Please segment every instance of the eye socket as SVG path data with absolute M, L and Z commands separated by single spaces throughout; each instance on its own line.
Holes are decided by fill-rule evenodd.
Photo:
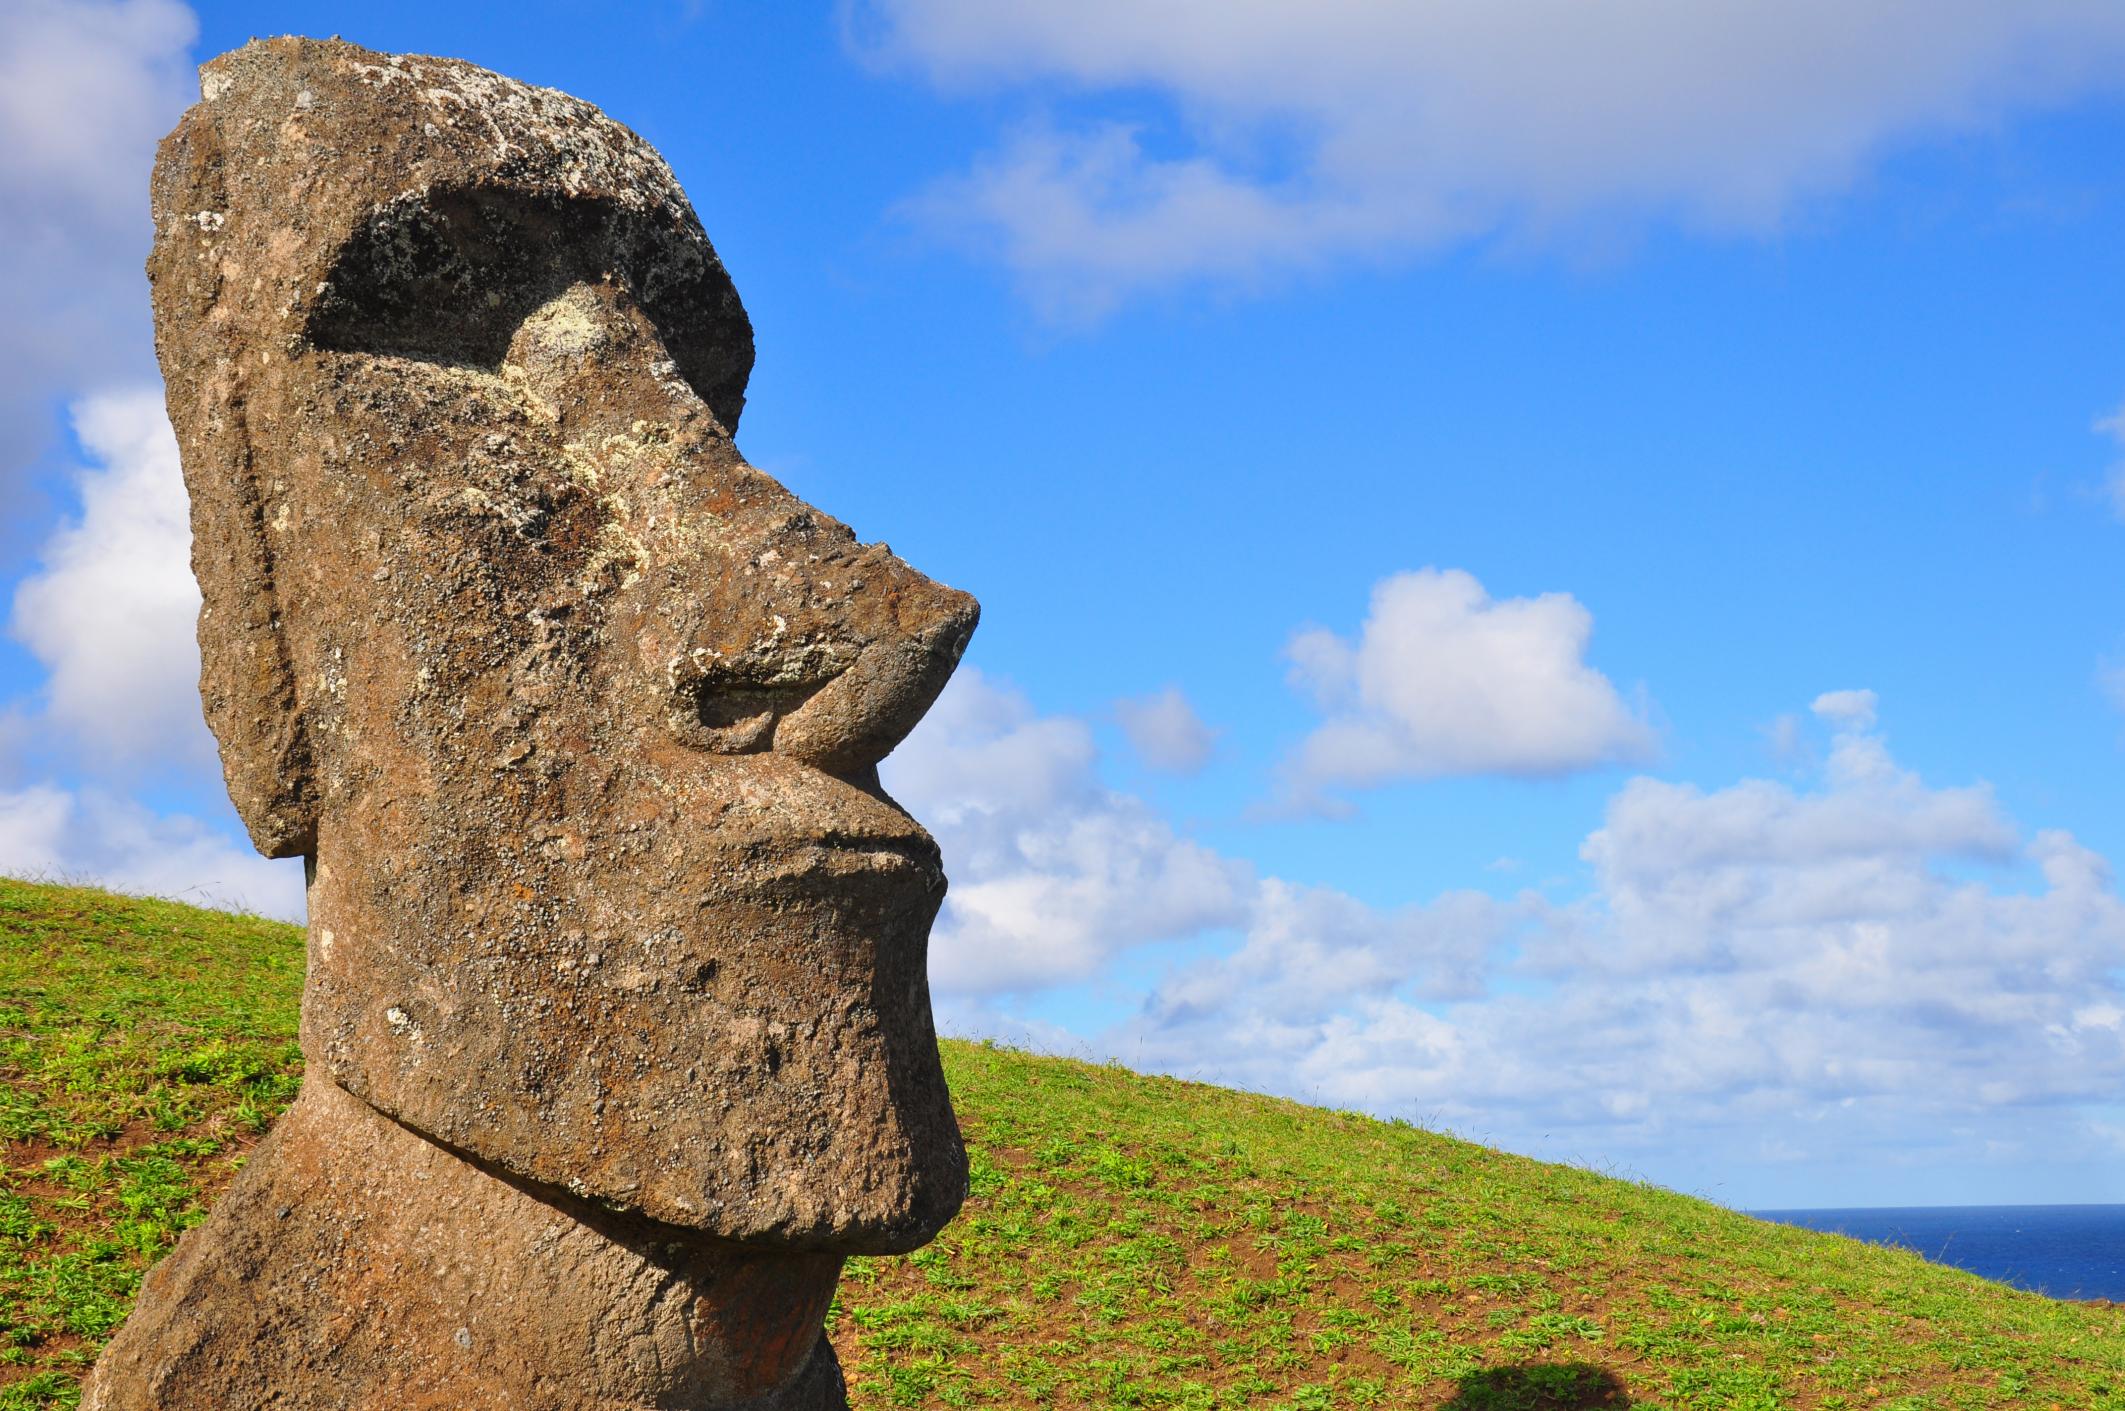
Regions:
M 490 370 L 498 369 L 521 322 L 575 283 L 611 278 L 625 283 L 662 335 L 681 374 L 728 430 L 735 428 L 753 358 L 751 327 L 730 279 L 691 214 L 659 216 L 621 209 L 609 200 L 543 198 L 501 188 L 473 187 L 410 196 L 378 208 L 339 250 L 306 322 L 306 339 L 319 350 L 383 355 Z

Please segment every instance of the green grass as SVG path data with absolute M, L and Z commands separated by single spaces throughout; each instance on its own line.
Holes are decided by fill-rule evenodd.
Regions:
M 1767 1224 L 1652 1187 L 1526 1160 L 1401 1124 L 987 1046 L 947 1042 L 943 1053 L 973 1153 L 973 1195 L 959 1221 L 914 1257 L 852 1261 L 831 1320 L 858 1407 L 1452 1408 L 1456 1411 L 1541 1411 L 1545 1408 L 2125 1408 L 2125 1309 L 2048 1301 L 1882 1248 Z M 126 1311 L 142 1272 L 202 1213 L 297 1086 L 301 932 L 284 925 L 92 890 L 0 883 L 0 1411 L 73 1406 L 82 1372 Z

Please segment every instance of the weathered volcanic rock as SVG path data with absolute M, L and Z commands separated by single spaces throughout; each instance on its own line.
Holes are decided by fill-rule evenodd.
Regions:
M 173 1411 L 268 1407 L 299 1411 L 389 1407 L 397 1411 L 516 1411 L 536 1407 L 742 1407 L 752 1411 L 842 1405 L 840 1371 L 820 1328 L 842 1260 L 837 1255 L 759 1256 L 680 1237 L 675 1230 L 512 1184 L 401 1127 L 329 1082 L 310 1082 L 200 1230 L 189 1234 L 143 1283 L 142 1314 L 102 1357 L 84 1411 L 138 1405 Z
M 343 1185 L 299 1208 L 302 1248 L 361 1258 L 359 1227 L 409 1250 L 428 1213 L 385 1211 L 374 1202 L 499 1182 L 450 1208 L 506 1223 L 596 1207 L 694 1250 L 816 1261 L 919 1246 L 959 1207 L 965 1160 L 938 1064 L 925 975 L 927 934 L 945 887 L 934 842 L 879 788 L 875 764 L 920 718 L 958 661 L 978 610 L 748 466 L 731 441 L 753 355 L 750 328 L 733 286 L 668 168 L 644 142 L 585 103 L 451 60 L 380 55 L 341 43 L 278 38 L 217 58 L 155 168 L 153 281 L 158 347 L 192 501 L 205 704 L 235 803 L 262 852 L 310 861 L 310 945 L 302 1024 L 308 1125 L 266 1150 L 244 1182 L 251 1196 L 300 1178 L 275 1164 L 326 1161 L 320 1122 L 360 1123 L 345 1094 L 383 1115 L 393 1160 L 475 1163 L 427 1186 Z M 96 1378 L 99 1406 L 177 1405 L 143 1390 L 178 1329 L 224 1367 L 263 1304 L 239 1298 L 217 1266 L 241 1248 L 270 1271 L 276 1240 L 249 1195 L 231 1197 L 150 1285 Z M 329 1339 L 341 1298 L 392 1299 L 341 1281 L 326 1260 L 311 1311 L 280 1282 L 272 1326 Z M 401 1399 L 248 1400 L 232 1381 L 210 1405 L 399 1406 Z M 515 1406 L 636 1405 L 553 1392 Z M 639 1405 L 736 1405 L 705 1392 Z M 352 1224 L 340 1245 L 328 1241 L 338 1199 Z M 287 1376 L 327 1366 L 305 1351 Z M 362 1348 L 413 1347 L 376 1332 Z M 613 1275 L 619 1303 L 641 1281 Z

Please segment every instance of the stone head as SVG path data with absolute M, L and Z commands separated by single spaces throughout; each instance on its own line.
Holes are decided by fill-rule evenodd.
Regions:
M 156 338 L 192 501 L 205 704 L 235 803 L 262 852 L 310 860 L 310 952 L 302 1040 L 312 1068 L 406 1126 L 499 1172 L 744 1245 L 846 1252 L 912 1248 L 957 1210 L 965 1160 L 938 1065 L 925 976 L 926 938 L 945 886 L 934 842 L 879 787 L 875 766 L 935 699 L 973 630 L 978 609 L 746 465 L 733 442 L 752 359 L 751 329 L 733 286 L 669 168 L 646 143 L 587 104 L 455 61 L 387 57 L 334 41 L 257 42 L 206 66 L 202 100 L 165 143 L 154 184 Z

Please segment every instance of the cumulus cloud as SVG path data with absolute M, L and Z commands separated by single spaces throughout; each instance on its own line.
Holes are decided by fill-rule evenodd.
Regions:
M 33 776 L 16 788 L 0 790 L 0 875 L 97 882 L 118 890 L 247 909 L 299 921 L 304 913 L 301 864 L 268 861 L 255 855 L 228 820 L 158 813 L 117 790 L 177 768 L 212 778 L 213 745 L 200 713 L 194 626 L 200 599 L 188 565 L 190 535 L 177 452 L 158 389 L 139 388 L 87 397 L 72 407 L 77 438 L 94 463 L 76 475 L 81 514 L 58 525 L 41 545 L 38 566 L 18 584 L 8 627 L 47 670 L 36 709 L 13 708 L 0 729 L 0 752 L 14 776 Z M 66 754 L 96 781 L 84 785 L 51 777 Z
M 1089 99 L 1079 120 L 1038 122 L 921 201 L 923 215 L 997 253 L 1053 311 L 1092 315 L 1139 291 L 1197 277 L 1242 282 L 1336 258 L 1421 252 L 1477 237 L 1553 238 L 1589 221 L 1671 216 L 1713 230 L 1773 228 L 1798 202 L 1843 188 L 1895 147 L 2125 83 L 2125 12 L 2103 0 L 1878 0 L 1747 0 L 1710 6 L 1681 0 L 1382 3 L 1378 0 L 1156 0 L 1024 0 L 850 0 L 852 43 L 874 65 L 914 72 L 952 91 L 1028 86 L 1037 103 Z M 1097 113 L 1098 99 L 1149 92 L 1171 100 L 1178 130 L 1153 130 Z
M 1374 784 L 1403 777 L 1478 774 L 1554 775 L 1651 756 L 1654 733 L 1583 656 L 1592 630 L 1592 615 L 1567 593 L 1493 601 L 1474 577 L 1460 570 L 1426 569 L 1388 577 L 1376 586 L 1367 618 L 1355 642 L 1318 627 L 1298 633 L 1286 647 L 1293 681 L 1312 695 L 1327 717 L 1302 744 L 1289 766 L 1294 788 L 1302 797 L 1324 786 Z
M 300 922 L 304 915 L 304 880 L 300 861 L 270 861 L 231 841 L 222 830 L 184 815 L 158 815 L 136 802 L 98 790 L 72 790 L 43 784 L 0 793 L 0 874 L 39 880 L 92 882 L 124 892 L 169 897 L 201 905 L 238 908 Z
M 1949 1124 L 1990 1132 L 2012 1117 L 2073 1127 L 2073 1106 L 2110 1104 L 2125 1076 L 2125 912 L 2106 861 L 2060 830 L 2021 831 L 1983 785 L 1932 786 L 1898 763 L 1875 728 L 1870 693 L 1837 691 L 1816 702 L 1833 738 L 1806 787 L 1750 780 L 1711 790 L 1639 777 L 1620 789 L 1583 848 L 1593 886 L 1568 903 L 1454 894 L 1388 914 L 1266 882 L 1237 953 L 1177 972 L 1109 1042 L 1154 1067 L 1344 1105 L 1437 1121 L 1530 1150 L 1623 1157 L 1748 1148 L 1774 1138 L 1793 1158 L 1850 1163 L 1940 1147 Z
M 1099 785 L 1097 752 L 1084 721 L 1036 714 L 1016 691 L 970 673 L 888 766 L 888 784 L 939 833 L 955 885 L 936 935 L 934 985 L 955 1027 L 1058 1050 L 1125 1055 L 1137 1066 L 1444 1125 L 1530 1152 L 1647 1167 L 1670 1182 L 1811 1160 L 1829 1174 L 1918 1160 L 1995 1161 L 2003 1138 L 2084 1147 L 2125 1079 L 2125 912 L 2106 861 L 2063 831 L 2021 829 L 1983 783 L 1932 784 L 1893 757 L 1871 691 L 1826 691 L 1805 716 L 1822 739 L 1803 778 L 1705 787 L 1641 777 L 1624 783 L 1582 845 L 1588 883 L 1576 896 L 1456 890 L 1392 907 L 1256 870 L 1180 835 L 1139 800 Z M 1127 1019 L 1093 1033 L 1026 1013 L 1036 992 L 1108 978 L 1130 947 L 1185 941 Z
M 1454 998 L 1479 994 L 1501 951 L 1558 914 L 1532 892 L 1504 903 L 1477 892 L 1459 892 L 1401 909 L 1376 909 L 1336 889 L 1261 878 L 1252 866 L 1184 837 L 1139 798 L 1102 785 L 1093 733 L 1082 719 L 1037 714 L 1021 693 L 964 666 L 923 722 L 883 766 L 884 783 L 938 836 L 953 883 L 931 945 L 931 980 L 954 1027 L 1058 1051 L 1087 1051 L 1096 1037 L 1023 1016 L 1013 999 L 1101 978 L 1129 950 L 1162 942 L 1218 940 L 1219 959 L 1180 973 L 1152 1002 L 1167 1029 L 1223 1025 L 1274 987 L 1276 1014 L 1246 1021 L 1287 1036 L 1328 1017 L 1355 995 Z M 1203 1050 L 1207 1062 L 1246 1042 L 1236 1034 Z
M 1756 961 L 1781 961 L 1793 936 L 1823 927 L 1860 927 L 1902 922 L 1939 909 L 1948 896 L 1935 863 L 2008 863 L 2023 845 L 1987 786 L 1933 788 L 1895 762 L 1876 733 L 1872 692 L 1838 692 L 1817 699 L 1814 712 L 1835 729 L 1817 792 L 1799 792 L 1783 784 L 1748 779 L 1714 791 L 1647 778 L 1632 779 L 1611 799 L 1603 826 L 1586 839 L 1580 855 L 1596 869 L 1602 906 L 1612 924 L 1597 946 L 1576 946 L 1552 964 L 1559 970 L 1592 966 L 1624 972 L 1744 969 Z
M 0 269 L 0 473 L 20 472 L 46 441 L 50 405 L 59 397 L 152 374 L 147 289 L 141 269 L 150 237 L 147 183 L 156 143 L 196 94 L 189 51 L 198 27 L 190 9 L 175 0 L 11 0 L 0 8 L 0 244 L 8 253 Z
M 72 408 L 77 437 L 96 464 L 77 474 L 81 516 L 58 525 L 41 547 L 39 566 L 18 585 L 8 628 L 47 669 L 42 727 L 85 746 L 84 757 L 99 765 L 196 764 L 212 757 L 196 691 L 199 665 L 194 629 L 200 598 L 189 564 L 190 526 L 176 446 L 158 389 L 140 388 L 88 397 Z
M 1117 701 L 1115 715 L 1136 753 L 1149 768 L 1177 774 L 1197 774 L 1215 753 L 1216 733 L 1207 726 L 1179 687 L 1170 686 L 1150 696 Z
M 1287 1027 L 1323 1023 L 1352 1003 L 1402 996 L 1428 1000 L 1463 999 L 1481 994 L 1502 950 L 1539 925 L 1563 927 L 1562 915 L 1532 891 L 1505 902 L 1476 891 L 1450 892 L 1428 903 L 1389 909 L 1375 908 L 1339 890 L 1269 878 L 1253 893 L 1240 946 L 1211 963 L 1192 967 L 1159 988 L 1149 1011 L 1165 1026 L 1221 1022 L 1266 986 L 1276 990 L 1276 1020 Z
M 931 978 L 942 989 L 963 994 L 1021 991 L 1084 980 L 1130 948 L 1234 924 L 1242 918 L 1254 883 L 1251 868 L 1180 835 L 1140 799 L 1108 790 L 1097 780 L 1097 749 L 1085 721 L 1037 715 L 1022 695 L 963 667 L 917 730 L 885 763 L 884 783 L 936 833 L 953 880 L 931 947 Z

